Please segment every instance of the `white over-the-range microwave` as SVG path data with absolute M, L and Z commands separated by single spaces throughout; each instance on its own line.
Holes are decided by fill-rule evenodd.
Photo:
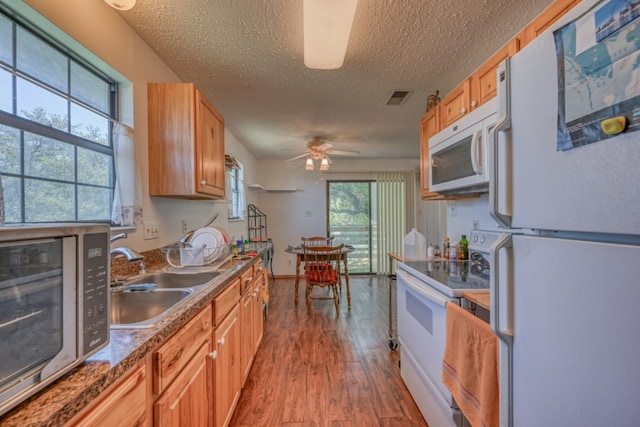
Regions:
M 489 154 L 489 134 L 496 125 L 497 117 L 497 105 L 496 100 L 492 99 L 474 110 L 429 139 L 429 159 L 430 163 L 429 174 L 430 191 L 446 194 L 458 194 L 487 193 L 490 175 Z

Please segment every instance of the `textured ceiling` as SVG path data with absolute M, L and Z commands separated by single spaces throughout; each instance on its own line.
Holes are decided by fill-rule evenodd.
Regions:
M 360 151 L 363 158 L 419 158 L 419 121 L 425 110 L 427 96 L 438 89 L 442 98 L 494 52 L 506 43 L 549 4 L 552 0 L 359 0 L 344 65 L 339 70 L 321 71 L 304 68 L 303 60 L 302 0 L 138 0 L 137 5 L 120 16 L 146 41 L 183 81 L 195 83 L 224 116 L 227 128 L 242 141 L 257 158 L 287 158 L 303 151 L 306 143 L 316 134 L 334 143 L 335 149 Z M 385 106 L 385 102 L 394 90 L 412 90 L 411 94 L 401 106 Z

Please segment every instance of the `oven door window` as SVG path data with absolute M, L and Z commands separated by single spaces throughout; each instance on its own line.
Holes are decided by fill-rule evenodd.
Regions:
M 454 181 L 463 178 L 467 178 L 476 174 L 474 170 L 471 157 L 472 135 L 469 136 L 433 154 L 431 158 L 432 185 Z
M 17 379 L 22 378 L 39 369 L 63 349 L 64 288 L 63 283 L 63 239 L 44 240 L 13 243 L 0 245 L 0 344 L 0 391 L 11 386 Z

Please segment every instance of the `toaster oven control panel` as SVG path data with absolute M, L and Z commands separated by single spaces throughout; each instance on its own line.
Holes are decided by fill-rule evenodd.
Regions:
M 83 267 L 82 271 L 83 295 L 83 312 L 82 316 L 83 352 L 84 356 L 102 347 L 108 342 L 109 332 L 108 318 L 109 314 L 108 300 L 109 294 L 109 279 L 108 274 L 109 252 L 108 246 L 109 238 L 105 233 L 85 234 L 83 238 Z

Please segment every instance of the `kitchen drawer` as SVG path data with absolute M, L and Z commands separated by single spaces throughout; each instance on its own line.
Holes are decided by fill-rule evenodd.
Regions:
M 129 427 L 146 425 L 146 372 L 145 365 L 141 364 L 101 394 L 99 398 L 90 406 L 86 408 L 83 412 L 68 424 L 69 427 L 107 427 L 116 426 Z
M 213 306 L 213 310 L 214 326 L 218 325 L 234 307 L 238 304 L 240 297 L 240 288 L 241 278 L 234 281 L 214 299 Z
M 255 264 L 252 264 L 249 269 L 243 273 L 240 277 L 240 295 L 243 295 L 250 287 L 251 283 L 253 280 L 253 276 L 254 272 Z
M 153 353 L 154 378 L 153 386 L 155 394 L 159 395 L 173 380 L 206 340 L 209 339 L 212 332 L 212 310 L 210 305 L 208 305 L 182 328 L 171 338 L 157 350 Z

